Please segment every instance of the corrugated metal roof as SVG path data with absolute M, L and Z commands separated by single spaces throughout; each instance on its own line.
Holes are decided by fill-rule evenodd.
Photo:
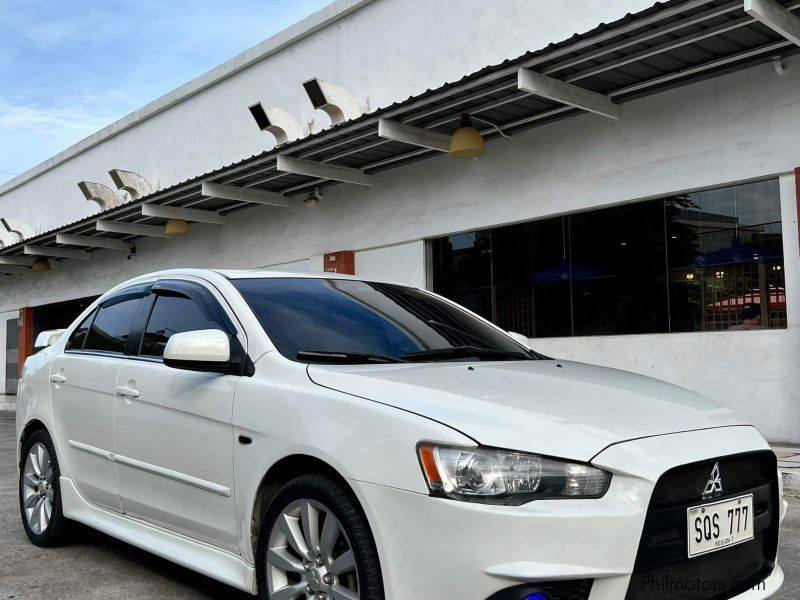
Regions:
M 517 88 L 517 70 L 527 68 L 606 95 L 619 104 L 674 87 L 794 53 L 800 49 L 744 13 L 741 0 L 670 0 L 571 38 L 477 72 L 318 133 L 222 167 L 127 204 L 60 227 L 0 251 L 0 256 L 22 255 L 25 243 L 54 247 L 57 232 L 128 239 L 133 237 L 95 231 L 96 219 L 145 224 L 163 224 L 164 219 L 141 216 L 141 204 L 148 203 L 212 210 L 226 214 L 250 205 L 201 195 L 202 181 L 235 185 L 297 197 L 338 182 L 276 171 L 277 154 L 363 169 L 367 173 L 375 173 L 439 154 L 438 152 L 378 137 L 377 119 L 386 118 L 445 133 L 452 133 L 462 112 L 496 123 L 506 135 L 581 112 L 577 109 L 531 95 Z M 482 130 L 488 141 L 501 133 L 488 125 Z M 800 6 L 800 2 L 782 2 L 792 11 Z

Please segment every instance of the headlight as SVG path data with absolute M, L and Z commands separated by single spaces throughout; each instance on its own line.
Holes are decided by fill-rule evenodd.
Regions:
M 462 448 L 423 443 L 418 448 L 422 469 L 432 494 L 462 500 L 468 500 L 506 504 L 521 504 L 535 499 L 560 498 L 597 498 L 606 493 L 611 477 L 610 473 L 583 463 L 577 463 L 529 454 L 510 451 L 476 448 Z

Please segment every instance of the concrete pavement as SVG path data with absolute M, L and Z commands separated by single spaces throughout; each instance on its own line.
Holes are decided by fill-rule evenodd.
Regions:
M 8 396 L 4 394 L 0 394 L 0 411 L 16 411 L 16 405 L 15 401 L 17 396 Z
M 79 527 L 75 532 L 75 541 L 68 546 L 54 549 L 40 549 L 27 542 L 20 520 L 14 452 L 14 412 L 0 412 L 0 600 L 38 600 L 43 597 L 64 600 L 96 600 L 112 598 L 116 600 L 252 600 L 252 597 L 87 528 Z M 792 498 L 789 515 L 786 520 L 781 541 L 780 560 L 786 573 L 786 583 L 777 600 L 800 600 L 800 498 Z

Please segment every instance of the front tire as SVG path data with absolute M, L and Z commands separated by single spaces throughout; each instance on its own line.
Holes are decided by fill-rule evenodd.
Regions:
M 54 445 L 48 433 L 42 429 L 33 433 L 24 444 L 22 452 L 22 465 L 20 470 L 19 489 L 20 510 L 24 529 L 30 541 L 37 546 L 50 547 L 59 545 L 66 541 L 70 522 L 63 516 L 60 485 L 60 471 Z
M 260 600 L 384 600 L 383 584 L 376 547 L 366 518 L 351 491 L 329 477 L 318 475 L 306 475 L 290 481 L 277 494 L 268 507 L 262 520 L 257 551 L 257 574 Z

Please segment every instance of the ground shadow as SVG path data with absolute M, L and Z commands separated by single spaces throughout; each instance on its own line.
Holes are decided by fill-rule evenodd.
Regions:
M 145 551 L 93 529 L 79 524 L 75 524 L 72 540 L 67 547 L 88 547 L 116 560 L 128 562 L 141 569 L 154 571 L 171 582 L 186 588 L 186 592 L 194 592 L 200 598 L 234 600 L 254 600 L 255 597 Z

